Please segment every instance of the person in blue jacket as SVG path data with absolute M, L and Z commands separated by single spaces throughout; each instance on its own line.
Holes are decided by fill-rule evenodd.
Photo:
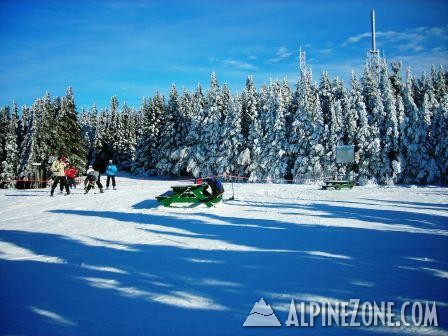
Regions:
M 107 180 L 106 183 L 106 190 L 109 189 L 110 181 L 112 178 L 112 185 L 114 190 L 116 190 L 116 184 L 115 177 L 117 170 L 117 168 L 115 164 L 114 165 L 112 160 L 109 160 L 109 163 L 106 169 Z

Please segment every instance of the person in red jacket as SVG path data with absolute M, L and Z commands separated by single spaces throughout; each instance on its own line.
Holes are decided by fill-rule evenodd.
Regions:
M 68 180 L 68 183 L 70 188 L 75 188 L 76 190 L 76 185 L 75 178 L 76 178 L 78 174 L 78 170 L 74 167 L 71 164 L 69 168 L 65 170 L 65 174 Z

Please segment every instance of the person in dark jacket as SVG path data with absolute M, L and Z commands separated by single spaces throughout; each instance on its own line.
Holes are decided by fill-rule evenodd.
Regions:
M 109 189 L 110 181 L 111 179 L 112 181 L 112 185 L 114 190 L 116 190 L 116 187 L 115 176 L 117 172 L 117 168 L 115 164 L 114 165 L 112 160 L 109 160 L 109 163 L 106 169 L 107 180 L 106 183 L 106 190 Z
M 86 178 L 84 182 L 85 187 L 85 191 L 84 195 L 88 193 L 90 189 L 94 188 L 95 183 L 99 188 L 101 193 L 105 192 L 104 191 L 103 186 L 101 183 L 100 178 L 100 174 L 98 171 L 94 170 L 92 166 L 89 166 L 89 168 L 86 173 L 87 174 Z
M 211 189 L 212 193 L 211 192 L 211 196 L 216 197 L 224 193 L 224 188 L 222 183 L 217 177 L 206 178 L 206 182 Z

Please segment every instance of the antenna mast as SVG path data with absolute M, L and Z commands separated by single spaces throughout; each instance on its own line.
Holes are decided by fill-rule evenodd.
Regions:
M 376 48 L 376 40 L 375 21 L 375 12 L 373 9 L 371 12 L 371 24 L 372 42 L 372 50 L 369 52 L 373 55 L 379 55 L 379 53 L 377 49 Z

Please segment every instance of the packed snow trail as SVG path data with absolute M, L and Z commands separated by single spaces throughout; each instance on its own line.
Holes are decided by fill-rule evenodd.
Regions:
M 116 190 L 82 195 L 82 189 L 75 189 L 70 196 L 58 195 L 50 199 L 48 189 L 28 190 L 0 190 L 0 254 L 1 334 L 54 335 L 129 335 L 133 334 L 168 335 L 293 335 L 330 334 L 337 335 L 380 334 L 446 334 L 448 327 L 448 189 L 437 187 L 357 187 L 352 190 L 324 191 L 313 185 L 235 184 L 235 200 L 225 201 L 210 209 L 203 206 L 168 208 L 160 207 L 154 198 L 177 182 L 118 177 Z M 347 301 L 355 297 L 365 301 L 394 301 L 398 305 L 405 301 L 437 301 L 440 328 L 407 328 L 285 328 L 291 297 L 298 301 Z M 243 324 L 253 307 L 262 297 L 270 305 L 283 326 L 279 328 L 244 328 Z M 227 185 L 225 200 L 231 196 L 231 186 Z

